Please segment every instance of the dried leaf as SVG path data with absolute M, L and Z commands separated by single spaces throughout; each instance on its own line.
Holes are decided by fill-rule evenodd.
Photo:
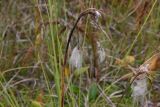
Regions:
M 160 53 L 156 53 L 158 54 L 154 54 L 151 58 L 144 62 L 144 64 L 143 64 L 138 68 L 143 72 L 147 72 L 148 74 L 152 74 L 156 72 L 153 72 L 160 68 Z
M 133 56 L 126 56 L 125 58 L 121 59 L 117 59 L 115 63 L 118 65 L 122 66 L 123 67 L 127 67 L 127 65 L 132 64 L 135 62 L 135 57 Z
M 70 73 L 70 72 L 69 68 L 65 67 L 65 77 L 69 77 Z
M 42 44 L 43 39 L 41 35 L 39 34 L 37 34 L 35 42 L 35 46 L 40 46 L 41 42 Z

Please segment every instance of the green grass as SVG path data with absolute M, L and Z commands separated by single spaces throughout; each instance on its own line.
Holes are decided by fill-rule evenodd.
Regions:
M 63 63 L 66 45 L 67 43 L 68 35 L 76 20 L 79 14 L 86 9 L 93 7 L 102 10 L 102 15 L 99 20 L 99 24 L 102 29 L 97 29 L 91 22 L 92 18 L 90 16 L 83 18 L 79 24 L 79 28 L 74 31 L 74 36 L 71 41 L 66 68 L 69 68 L 69 58 L 74 47 L 79 44 L 84 53 L 88 51 L 89 55 L 85 54 L 86 56 L 83 62 L 84 69 L 81 69 L 76 75 L 77 69 L 71 70 L 70 68 L 70 75 L 65 78 L 65 96 L 64 107 L 76 107 L 74 106 L 82 107 L 86 106 L 101 107 L 109 107 L 113 104 L 119 107 L 127 107 L 134 106 L 132 97 L 131 96 L 131 90 L 129 89 L 123 98 L 117 97 L 109 98 L 110 95 L 117 92 L 120 92 L 129 86 L 129 81 L 120 81 L 113 83 L 119 78 L 130 71 L 124 67 L 119 66 L 115 62 L 116 58 L 122 59 L 126 56 L 131 55 L 137 59 L 132 66 L 137 67 L 140 65 L 155 52 L 159 52 L 160 48 L 159 44 L 160 40 L 159 28 L 160 22 L 159 15 L 160 17 L 160 8 L 158 0 L 150 0 L 147 12 L 140 18 L 141 24 L 137 26 L 137 16 L 143 13 L 139 11 L 133 11 L 136 7 L 136 2 L 132 0 L 127 1 L 123 0 L 104 0 L 100 1 L 96 0 L 82 1 L 66 0 L 48 0 L 41 4 L 36 0 L 20 1 L 22 0 L 12 0 L 8 2 L 4 0 L 5 1 L 0 1 L 0 18 L 1 22 L 0 27 L 0 100 L 0 107 L 21 107 L 25 106 L 30 107 L 62 107 L 61 100 L 61 75 L 63 68 Z M 85 68 L 89 67 L 90 64 L 93 64 L 93 59 L 90 57 L 94 54 L 89 47 L 93 47 L 92 40 L 90 40 L 94 35 L 106 52 L 106 61 L 100 64 L 100 76 L 101 82 L 96 83 L 95 79 Z M 158 99 L 160 95 L 155 92 L 156 91 L 152 90 Z M 154 99 L 154 94 L 150 100 Z M 118 95 L 122 95 L 122 93 L 118 93 Z M 108 34 L 110 39 L 108 41 Z

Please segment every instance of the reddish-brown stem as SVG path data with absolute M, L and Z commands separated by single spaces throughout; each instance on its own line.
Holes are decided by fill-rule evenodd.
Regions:
M 67 60 L 68 56 L 68 50 L 71 39 L 73 35 L 73 33 L 78 23 L 82 17 L 88 15 L 89 14 L 94 16 L 98 15 L 96 14 L 96 10 L 97 12 L 98 10 L 94 8 L 89 8 L 91 9 L 88 9 L 81 13 L 77 19 L 74 25 L 69 34 L 69 38 L 68 39 L 66 48 L 65 53 L 63 67 L 61 75 L 61 107 L 64 107 L 64 90 L 65 92 L 64 88 L 65 84 L 64 82 L 65 78 L 65 73 L 64 75 Z

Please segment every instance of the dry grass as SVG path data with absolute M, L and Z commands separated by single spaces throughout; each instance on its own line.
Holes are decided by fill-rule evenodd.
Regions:
M 140 67 L 146 60 L 156 53 L 159 53 L 160 47 L 159 43 L 160 39 L 159 27 L 160 25 L 160 5 L 159 1 L 155 0 L 100 0 L 102 1 L 94 0 L 83 1 L 79 0 L 27 0 L 1 0 L 0 3 L 0 60 L 0 91 L 0 106 L 5 107 L 24 107 L 22 106 L 44 107 L 63 106 L 62 101 L 61 77 L 63 69 L 66 69 L 64 80 L 64 107 L 86 106 L 85 107 L 91 106 L 98 107 L 107 106 L 115 107 L 136 106 L 131 96 L 132 92 L 130 85 L 130 77 L 135 75 L 127 75 L 132 73 L 133 69 Z M 146 96 L 148 102 L 152 103 L 153 106 L 160 104 L 159 95 L 160 97 L 159 72 L 154 72 L 154 76 L 152 79 L 151 85 L 147 82 L 148 93 Z M 69 33 L 80 13 L 89 8 L 96 8 L 101 14 L 98 20 L 93 16 L 89 15 L 81 18 L 74 31 L 68 49 L 65 65 L 63 65 L 64 57 Z M 79 70 L 76 67 L 70 68 L 70 64 L 69 59 L 75 47 L 78 47 L 80 53 L 83 57 L 82 66 Z M 160 66 L 159 59 L 159 55 L 151 64 L 149 70 L 154 67 L 154 71 L 158 71 Z M 95 19 L 98 21 L 95 23 Z

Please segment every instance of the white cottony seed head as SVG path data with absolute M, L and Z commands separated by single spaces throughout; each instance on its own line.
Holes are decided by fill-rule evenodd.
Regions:
M 98 11 L 95 11 L 95 15 L 94 19 L 95 17 L 95 22 L 98 22 L 98 20 L 101 15 L 102 14 Z
M 81 68 L 82 66 L 82 60 L 83 62 L 82 57 L 82 53 L 80 49 L 78 49 L 77 45 L 73 50 L 71 54 L 71 56 L 69 62 L 72 68 Z
M 145 78 L 141 79 L 137 80 L 139 79 L 134 80 L 133 84 L 132 85 L 132 92 L 133 90 L 132 95 L 134 103 L 140 103 L 142 105 L 145 103 L 147 91 L 148 91 L 147 86 L 147 79 Z
M 106 57 L 106 54 L 104 48 L 103 49 L 98 41 L 97 43 L 98 52 L 99 62 L 102 63 L 103 63 Z
M 99 60 L 100 63 L 104 62 L 105 58 L 106 58 L 106 54 L 103 48 L 102 48 L 98 50 Z
M 99 17 L 101 16 L 101 13 L 98 11 L 94 11 L 96 12 L 96 16 Z

